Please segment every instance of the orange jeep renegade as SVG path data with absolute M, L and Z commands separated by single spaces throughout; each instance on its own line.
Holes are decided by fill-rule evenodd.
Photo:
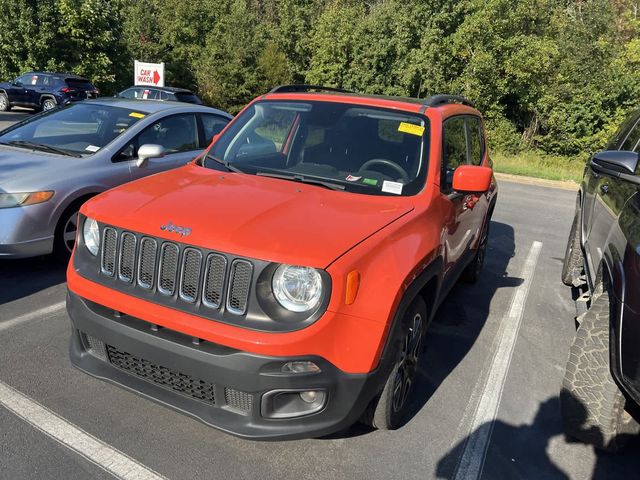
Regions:
M 204 155 L 184 167 L 138 180 L 96 196 L 81 207 L 78 241 L 68 271 L 68 309 L 73 328 L 70 350 L 72 364 L 93 376 L 113 382 L 235 435 L 259 439 L 318 437 L 340 430 L 361 419 L 382 430 L 401 426 L 421 355 L 425 330 L 443 298 L 460 277 L 471 282 L 479 278 L 485 254 L 490 220 L 497 196 L 480 113 L 463 97 L 440 95 L 423 99 L 361 95 L 318 86 L 295 85 L 278 87 L 250 103 L 213 142 Z

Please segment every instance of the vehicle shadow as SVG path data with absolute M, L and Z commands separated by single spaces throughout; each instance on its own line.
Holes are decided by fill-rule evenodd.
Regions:
M 509 225 L 492 220 L 487 253 L 481 280 L 475 285 L 459 284 L 453 288 L 436 313 L 425 337 L 425 349 L 422 355 L 416 381 L 409 402 L 404 424 L 408 423 L 425 405 L 443 382 L 469 352 L 483 328 L 490 311 L 490 304 L 496 292 L 502 288 L 514 288 L 522 283 L 523 279 L 509 276 L 507 269 L 509 262 L 515 253 L 514 229 Z M 341 438 L 358 436 L 371 432 L 372 429 L 361 424 L 356 424 L 350 428 L 327 438 Z
M 65 282 L 66 278 L 66 265 L 64 265 L 51 256 L 44 256 L 26 259 L 16 260 L 0 260 L 0 306 L 6 303 L 23 298 L 53 286 Z
M 559 397 L 554 396 L 541 403 L 532 424 L 513 425 L 497 420 L 482 425 L 459 443 L 444 457 L 438 463 L 436 469 L 436 477 L 445 479 L 458 478 L 494 478 L 507 479 L 538 478 L 562 480 L 572 478 L 549 456 L 549 451 L 555 452 L 558 457 L 567 459 L 566 465 L 576 461 L 572 438 L 567 440 L 570 444 L 552 445 L 553 437 L 563 437 Z M 596 458 L 592 471 L 580 477 L 596 479 L 636 478 L 640 469 L 640 437 L 634 436 L 621 437 L 616 440 L 626 441 L 626 448 L 617 454 L 594 450 Z M 480 471 L 472 467 L 470 472 L 463 456 L 466 445 L 477 437 L 490 435 L 485 464 L 476 464 Z M 577 411 L 578 418 L 586 419 L 586 409 L 578 400 L 573 397 L 579 407 Z M 591 435 L 598 434 L 592 427 L 588 430 Z M 585 464 L 586 470 L 591 467 Z

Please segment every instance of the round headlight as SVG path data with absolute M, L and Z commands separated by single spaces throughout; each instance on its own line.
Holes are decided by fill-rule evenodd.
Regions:
M 316 269 L 308 267 L 285 265 L 281 265 L 275 271 L 272 282 L 272 287 L 274 295 L 278 302 L 286 309 L 295 312 L 303 312 L 308 311 L 314 308 L 319 304 L 322 293 L 322 277 Z
M 100 241 L 100 235 L 98 223 L 94 219 L 90 218 L 86 218 L 84 223 L 83 232 L 83 237 L 86 247 L 93 256 L 97 255 L 99 249 Z

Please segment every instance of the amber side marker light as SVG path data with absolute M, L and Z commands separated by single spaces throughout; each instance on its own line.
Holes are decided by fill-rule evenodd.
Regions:
M 28 197 L 20 205 L 31 205 L 45 202 L 52 198 L 54 191 L 41 191 L 39 192 L 30 193 Z
M 347 275 L 346 286 L 345 304 L 350 305 L 354 303 L 357 296 L 358 291 L 360 282 L 360 276 L 359 272 L 354 270 Z

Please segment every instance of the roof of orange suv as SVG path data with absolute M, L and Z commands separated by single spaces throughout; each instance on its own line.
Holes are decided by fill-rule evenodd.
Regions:
M 275 87 L 268 93 L 261 98 L 276 99 L 274 98 L 289 99 L 303 97 L 312 100 L 323 100 L 327 101 L 339 97 L 346 99 L 354 100 L 358 103 L 371 105 L 386 106 L 390 103 L 399 104 L 403 104 L 404 109 L 422 113 L 428 108 L 442 107 L 453 104 L 463 105 L 475 109 L 474 104 L 464 97 L 455 95 L 436 95 L 426 98 L 417 98 L 397 96 L 390 96 L 358 93 L 336 88 L 317 85 L 297 84 L 292 85 L 283 85 Z

